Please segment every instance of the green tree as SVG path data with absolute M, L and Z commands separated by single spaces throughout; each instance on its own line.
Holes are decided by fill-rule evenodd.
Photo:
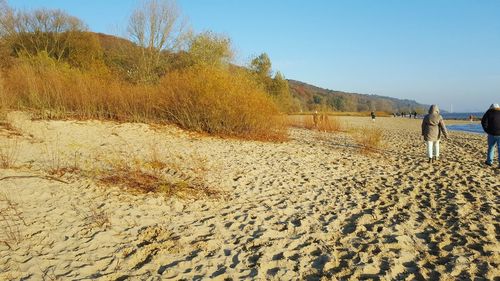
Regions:
M 205 32 L 193 37 L 189 44 L 188 52 L 192 59 L 195 64 L 199 63 L 211 65 L 226 65 L 232 60 L 233 56 L 233 52 L 231 49 L 231 42 L 229 38 L 224 36 L 215 34 L 211 32 Z
M 269 57 L 266 53 L 262 53 L 262 54 L 253 59 L 250 64 L 250 69 L 261 77 L 270 77 L 271 75 L 271 67 L 272 67 L 270 58 Z
M 285 78 L 281 73 L 282 72 L 277 71 L 275 76 L 272 82 L 272 87 L 270 90 L 271 95 L 274 97 L 276 103 L 281 111 L 288 112 L 292 112 L 293 102 L 289 87 L 288 82 Z
M 256 79 L 263 87 L 266 91 L 273 99 L 280 109 L 282 111 L 287 112 L 291 112 L 292 108 L 297 108 L 294 104 L 294 102 L 290 93 L 288 82 L 284 77 L 281 72 L 277 71 L 273 79 L 272 75 L 272 66 L 271 61 L 269 57 L 266 53 L 262 53 L 262 54 L 254 58 L 251 62 L 249 67 L 252 73 L 254 73 Z

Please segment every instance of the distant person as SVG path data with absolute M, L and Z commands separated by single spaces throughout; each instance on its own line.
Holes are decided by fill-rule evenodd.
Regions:
M 413 113 L 414 119 L 418 118 L 417 117 L 417 113 L 415 110 Z
M 488 135 L 488 145 L 487 158 L 485 164 L 489 166 L 493 166 L 494 151 L 495 143 L 497 147 L 499 167 L 500 168 L 500 104 L 492 104 L 488 110 L 482 117 L 481 122 L 483 129 Z
M 439 160 L 440 147 L 439 142 L 442 134 L 446 139 L 448 135 L 445 124 L 444 123 L 443 118 L 439 113 L 439 109 L 437 105 L 431 105 L 427 115 L 423 118 L 422 125 L 422 133 L 423 137 L 426 142 L 427 146 L 427 150 L 428 162 L 431 163 Z
M 372 121 L 375 121 L 376 115 L 375 117 L 375 112 L 372 111 L 370 115 L 371 115 Z
M 469 121 L 472 122 L 474 121 L 474 116 L 473 115 L 469 115 Z

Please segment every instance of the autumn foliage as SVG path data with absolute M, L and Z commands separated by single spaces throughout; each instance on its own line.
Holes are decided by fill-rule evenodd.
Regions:
M 194 36 L 187 34 L 175 34 L 176 38 L 169 39 L 173 34 L 167 32 L 169 24 L 165 23 L 164 42 L 180 42 L 178 46 L 185 45 L 186 49 L 174 49 L 174 44 L 152 45 L 143 46 L 137 42 L 122 40 L 115 48 L 96 34 L 87 32 L 82 22 L 60 11 L 45 10 L 27 11 L 15 11 L 3 4 L 0 14 L 0 54 L 2 62 L 10 62 L 0 64 L 0 96 L 2 108 L 28 110 L 42 118 L 60 118 L 101 119 L 144 122 L 166 122 L 175 124 L 185 129 L 217 135 L 264 140 L 283 139 L 287 133 L 278 108 L 276 99 L 250 69 L 231 65 L 230 39 L 210 33 Z M 129 28 L 141 34 L 141 21 L 131 21 Z M 161 1 L 155 0 L 153 5 L 162 5 Z M 47 46 L 42 48 L 40 42 L 47 42 Z M 172 15 L 166 10 L 162 15 Z M 147 34 L 156 38 L 159 34 Z M 150 10 L 145 10 L 145 18 Z M 165 10 L 171 6 L 162 6 Z M 59 25 L 51 26 L 56 21 Z
M 231 72 L 227 69 L 206 65 L 197 65 L 180 71 L 174 72 L 163 78 L 159 85 L 160 93 L 165 99 L 163 109 L 166 114 L 166 118 L 182 127 L 215 134 L 255 138 L 279 138 L 284 133 L 282 119 L 279 115 L 277 107 L 255 81 L 245 71 L 237 71 Z

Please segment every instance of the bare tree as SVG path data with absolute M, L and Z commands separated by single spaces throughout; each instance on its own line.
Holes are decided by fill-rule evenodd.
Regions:
M 9 7 L 5 1 L 0 0 L 0 35 L 3 41 L 7 42 L 15 53 L 30 56 L 36 55 L 42 51 L 59 61 L 67 54 L 69 48 L 78 32 L 85 31 L 86 27 L 82 21 L 60 10 L 53 10 L 41 9 L 30 11 L 17 11 Z
M 0 38 L 4 38 L 9 35 L 9 30 L 10 32 L 13 28 L 14 11 L 10 8 L 5 0 L 0 0 Z
M 147 81 L 152 79 L 155 75 L 155 71 L 162 66 L 162 51 L 174 51 L 181 47 L 186 41 L 187 34 L 189 34 L 186 28 L 186 23 L 181 19 L 180 12 L 174 0 L 144 0 L 132 13 L 129 22 L 127 30 L 129 38 L 135 43 L 142 48 L 142 55 L 138 67 L 139 75 L 142 79 Z

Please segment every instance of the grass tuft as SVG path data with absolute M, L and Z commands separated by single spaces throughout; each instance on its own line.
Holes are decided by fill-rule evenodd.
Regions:
M 0 168 L 5 169 L 14 168 L 17 161 L 18 156 L 19 152 L 19 145 L 18 141 L 15 139 L 13 140 L 7 140 L 5 141 L 7 142 L 2 145 L 0 143 Z
M 379 128 L 370 128 L 365 127 L 361 128 L 353 129 L 352 134 L 353 138 L 359 147 L 362 154 L 368 155 L 381 152 L 383 145 L 383 130 Z
M 0 194 L 0 242 L 6 245 L 9 249 L 13 249 L 17 245 L 22 242 L 23 238 L 22 231 L 22 227 L 27 225 L 24 219 L 22 214 L 19 210 L 17 203 L 13 202 L 6 194 Z
M 129 162 L 119 161 L 114 164 L 111 168 L 101 171 L 98 177 L 98 182 L 108 186 L 117 186 L 130 192 L 140 194 L 149 193 L 153 193 L 168 197 L 175 197 L 183 199 L 218 198 L 223 194 L 219 191 L 209 187 L 204 178 L 205 169 L 201 168 L 193 169 L 198 172 L 195 177 L 190 177 L 180 170 L 175 163 L 169 164 L 156 159 L 154 162 L 149 161 L 142 165 L 140 161 L 136 161 L 132 166 Z M 174 173 L 175 177 L 169 176 L 167 174 L 173 175 Z

